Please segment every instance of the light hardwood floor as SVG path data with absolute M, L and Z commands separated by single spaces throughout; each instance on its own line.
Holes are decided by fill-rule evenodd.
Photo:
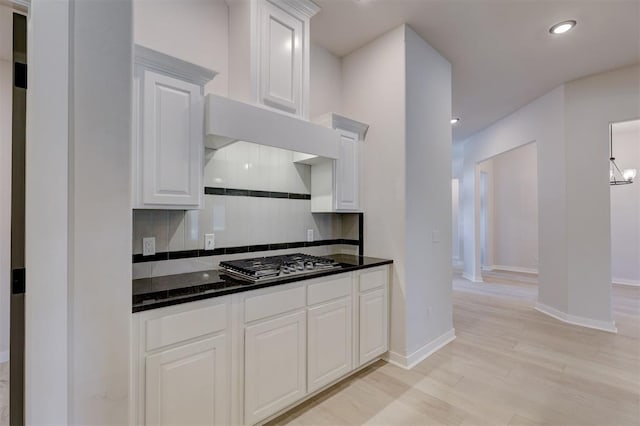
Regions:
M 5 362 L 0 364 L 0 425 L 8 425 L 9 423 L 9 363 Z
M 618 328 L 618 335 L 565 324 L 533 310 L 538 288 L 530 277 L 491 272 L 485 275 L 485 283 L 470 283 L 456 276 L 454 280 L 454 323 L 457 339 L 409 371 L 394 366 L 381 361 L 275 420 L 270 424 L 313 425 L 533 425 L 541 424 L 564 425 L 594 425 L 611 426 L 640 424 L 640 288 L 613 286 L 614 319 Z

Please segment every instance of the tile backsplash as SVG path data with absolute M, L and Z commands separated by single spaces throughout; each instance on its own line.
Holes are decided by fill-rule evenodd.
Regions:
M 156 252 L 168 252 L 204 249 L 204 234 L 215 233 L 215 248 L 306 241 L 308 229 L 314 230 L 314 240 L 341 239 L 358 239 L 358 214 L 311 214 L 310 199 L 278 198 L 204 194 L 204 209 L 188 211 L 150 210 L 133 210 L 133 255 L 142 253 L 142 237 L 156 237 Z M 214 152 L 208 152 L 205 169 L 205 187 L 227 188 L 300 194 L 310 194 L 311 182 L 311 166 L 293 163 L 293 152 L 271 147 L 244 142 L 238 142 Z
M 310 194 L 311 186 L 311 171 L 310 166 L 293 162 L 294 152 L 277 148 L 245 142 L 237 142 L 207 155 L 204 179 L 205 186 L 215 187 L 236 188 L 255 190 Z

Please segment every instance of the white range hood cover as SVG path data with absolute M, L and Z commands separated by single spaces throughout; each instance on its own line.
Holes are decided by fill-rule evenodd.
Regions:
M 340 137 L 338 132 L 331 128 L 322 126 L 268 109 L 215 95 L 209 94 L 206 98 L 206 114 L 205 121 L 206 147 L 212 149 L 219 149 L 235 141 L 244 141 L 335 159 L 339 158 L 339 149 Z

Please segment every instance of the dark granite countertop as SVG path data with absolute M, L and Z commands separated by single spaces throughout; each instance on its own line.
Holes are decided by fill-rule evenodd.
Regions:
M 213 270 L 133 280 L 132 284 L 133 296 L 133 313 L 137 312 L 219 296 L 289 283 L 379 266 L 393 263 L 392 260 L 341 254 L 327 256 L 337 261 L 341 267 L 336 269 L 319 271 L 314 273 L 289 277 L 261 283 L 253 283 L 233 278 L 222 271 Z

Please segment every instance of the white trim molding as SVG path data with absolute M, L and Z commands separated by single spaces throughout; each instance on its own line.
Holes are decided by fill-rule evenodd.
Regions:
M 632 280 L 630 279 L 616 278 L 615 277 L 611 279 L 613 284 L 629 286 L 640 286 L 640 280 Z
M 204 86 L 210 81 L 214 79 L 218 72 L 182 60 L 146 47 L 141 45 L 134 45 L 135 63 L 155 71 L 167 74 L 175 78 L 185 80 L 197 85 Z
M 429 342 L 409 355 L 405 356 L 392 351 L 389 351 L 386 357 L 385 356 L 386 361 L 401 368 L 409 370 L 427 358 L 431 355 L 445 346 L 456 338 L 455 333 L 455 329 L 451 327 L 451 329 L 435 339 Z
M 520 273 L 534 274 L 538 275 L 538 270 L 539 269 L 514 266 L 498 265 L 492 265 L 490 270 L 495 271 L 495 270 Z
M 314 119 L 313 122 L 330 128 L 337 129 L 346 130 L 357 134 L 360 141 L 364 141 L 369 128 L 369 125 L 349 118 L 331 111 Z
M 9 360 L 9 351 L 4 351 L 0 352 L 0 363 L 8 362 Z
M 473 282 L 477 283 L 481 283 L 484 282 L 482 278 L 482 276 L 475 276 L 468 274 L 465 272 L 463 272 L 462 277 L 467 280 Z
M 535 308 L 535 310 L 566 323 L 613 333 L 617 333 L 617 329 L 613 320 L 609 321 L 605 321 L 572 315 L 561 311 L 544 304 L 537 302 Z

